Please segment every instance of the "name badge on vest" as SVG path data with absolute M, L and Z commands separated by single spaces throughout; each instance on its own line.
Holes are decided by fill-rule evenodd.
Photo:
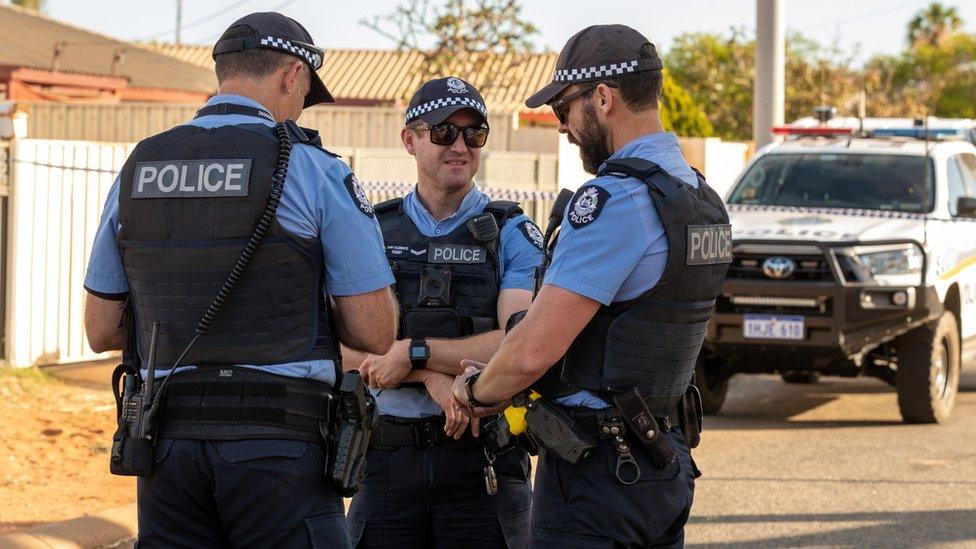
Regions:
M 252 159 L 208 159 L 206 160 L 184 160 L 149 162 L 140 162 L 136 164 L 131 189 L 131 198 L 201 198 L 224 197 L 244 197 L 249 195 L 249 181 Z
M 487 256 L 486 249 L 479 246 L 475 246 L 452 244 L 435 244 L 433 243 L 428 246 L 427 255 L 427 263 L 434 263 L 465 264 L 474 264 L 485 263 Z
M 428 251 L 426 247 L 414 248 L 407 245 L 395 244 L 386 244 L 385 249 L 388 258 L 401 259 L 412 259 L 420 261 L 427 255 Z
M 732 259 L 732 233 L 730 224 L 719 225 L 687 226 L 687 252 L 686 265 L 705 265 L 731 263 Z

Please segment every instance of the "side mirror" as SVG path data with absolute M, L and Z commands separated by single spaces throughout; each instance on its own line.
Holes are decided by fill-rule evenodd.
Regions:
M 972 197 L 959 197 L 957 200 L 957 217 L 976 218 L 976 198 Z

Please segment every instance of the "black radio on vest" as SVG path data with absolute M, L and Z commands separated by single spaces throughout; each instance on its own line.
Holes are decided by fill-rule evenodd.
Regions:
M 500 230 L 507 220 L 523 213 L 517 203 L 505 201 L 490 202 L 482 213 L 476 215 L 447 235 L 430 238 L 422 234 L 403 211 L 401 197 L 379 204 L 374 208 L 383 233 L 387 256 L 396 280 L 395 290 L 401 313 L 399 339 L 427 338 L 458 338 L 498 329 L 497 306 L 500 278 L 498 251 Z

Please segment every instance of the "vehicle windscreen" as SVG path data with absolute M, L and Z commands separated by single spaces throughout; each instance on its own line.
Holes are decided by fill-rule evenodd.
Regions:
M 780 153 L 767 155 L 757 160 L 743 176 L 728 200 L 729 204 L 744 204 L 811 207 L 872 209 L 911 212 L 931 211 L 933 204 L 933 179 L 931 163 L 921 156 L 865 154 L 855 153 Z M 923 171 L 928 166 L 929 193 L 922 193 L 926 178 Z

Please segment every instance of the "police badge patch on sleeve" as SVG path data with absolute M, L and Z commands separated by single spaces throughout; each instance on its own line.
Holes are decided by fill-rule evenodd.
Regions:
M 344 181 L 347 190 L 360 211 L 369 217 L 374 217 L 374 213 L 373 208 L 364 190 L 363 190 L 354 174 L 350 173 L 346 177 Z
M 597 185 L 589 185 L 580 188 L 576 193 L 570 205 L 567 217 L 573 228 L 578 229 L 596 220 L 599 216 L 604 206 L 611 195 L 603 188 Z
M 544 237 L 537 225 L 528 219 L 518 225 L 518 227 L 528 241 L 540 250 L 543 250 Z

